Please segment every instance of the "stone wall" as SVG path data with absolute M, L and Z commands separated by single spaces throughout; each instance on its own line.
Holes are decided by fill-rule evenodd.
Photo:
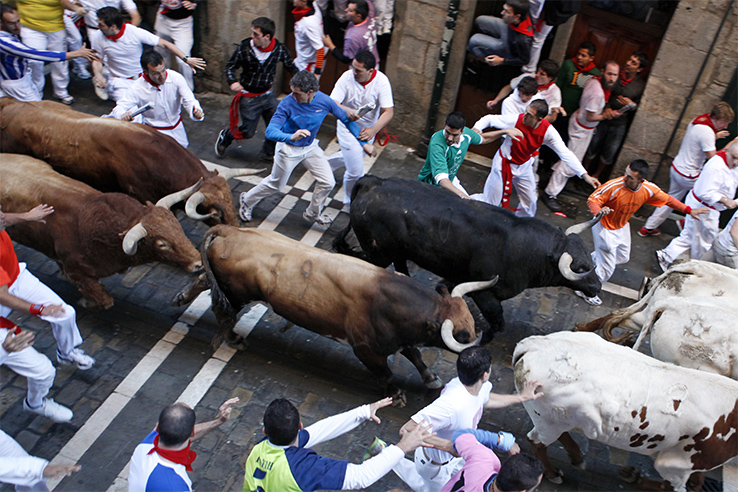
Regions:
M 669 167 L 672 159 L 677 153 L 687 125 L 695 116 L 709 111 L 715 102 L 722 98 L 738 63 L 738 53 L 736 49 L 738 38 L 738 5 L 729 0 L 681 0 L 668 28 L 655 61 L 639 108 L 617 162 L 612 176 L 618 176 L 633 159 L 640 158 L 646 159 L 653 167 L 655 173 L 657 163 L 661 162 L 660 172 L 654 179 L 660 186 L 668 188 Z M 678 125 L 678 130 L 671 144 L 666 148 L 673 131 Z M 727 11 L 727 17 L 719 34 L 718 29 Z M 707 57 L 708 62 L 701 74 L 699 70 Z M 718 36 L 716 45 L 710 51 L 714 36 Z M 686 104 L 686 111 L 680 121 L 679 117 Z M 689 101 L 690 92 L 696 86 Z

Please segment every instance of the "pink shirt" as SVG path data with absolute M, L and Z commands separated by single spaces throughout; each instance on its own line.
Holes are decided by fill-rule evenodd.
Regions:
M 440 492 L 449 492 L 453 489 L 456 492 L 486 492 L 485 485 L 490 479 L 492 475 L 496 475 L 499 471 L 501 467 L 501 463 L 499 459 L 493 451 L 477 441 L 477 439 L 471 433 L 465 433 L 458 437 L 455 442 L 455 447 L 458 452 L 465 461 L 463 468 L 453 476 L 449 482 L 444 485 Z M 458 481 L 464 484 L 458 488 L 454 488 Z

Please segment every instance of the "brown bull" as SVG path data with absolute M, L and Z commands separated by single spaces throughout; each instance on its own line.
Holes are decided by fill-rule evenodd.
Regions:
M 428 387 L 440 387 L 441 381 L 424 364 L 416 346 L 432 346 L 459 351 L 477 341 L 474 322 L 462 295 L 469 291 L 488 287 L 495 282 L 471 282 L 458 286 L 450 296 L 445 287 L 434 290 L 404 275 L 391 272 L 358 259 L 311 247 L 272 231 L 215 226 L 206 236 L 201 247 L 203 261 L 211 290 L 213 310 L 221 326 L 220 336 L 231 333 L 239 310 L 250 302 L 260 300 L 269 303 L 275 312 L 289 321 L 317 333 L 349 344 L 360 361 L 385 384 L 389 385 L 392 374 L 387 364 L 387 357 L 400 350 L 417 368 Z
M 102 192 L 121 192 L 132 196 L 143 203 L 149 201 L 154 203 L 166 196 L 191 186 L 202 179 L 202 186 L 186 203 L 185 210 L 192 219 L 205 220 L 210 226 L 220 223 L 238 225 L 233 196 L 226 180 L 235 176 L 255 174 L 262 170 L 234 169 L 223 175 L 208 170 L 194 154 L 180 145 L 172 138 L 148 126 L 106 118 L 100 118 L 75 111 L 62 104 L 50 101 L 22 102 L 7 97 L 0 99 L 0 151 L 27 154 L 48 162 L 56 171 L 86 183 Z
M 0 204 L 5 212 L 24 212 L 41 203 L 52 205 L 55 211 L 45 219 L 46 223 L 28 222 L 7 228 L 11 238 L 56 260 L 65 274 L 87 299 L 83 304 L 92 307 L 110 308 L 114 300 L 100 283 L 99 279 L 145 263 L 160 261 L 193 272 L 202 269 L 200 255 L 185 235 L 181 226 L 168 207 L 192 194 L 196 186 L 175 195 L 163 198 L 155 205 L 149 202 L 145 205 L 126 195 L 118 193 L 102 193 L 85 184 L 57 173 L 46 163 L 24 155 L 0 154 Z

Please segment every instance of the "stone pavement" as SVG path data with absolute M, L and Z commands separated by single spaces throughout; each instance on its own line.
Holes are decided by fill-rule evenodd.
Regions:
M 188 309 L 169 306 L 172 298 L 195 278 L 167 265 L 148 265 L 102 280 L 115 299 L 115 305 L 108 311 L 89 311 L 78 305 L 79 293 L 63 276 L 56 265 L 41 254 L 18 245 L 19 260 L 78 310 L 78 322 L 85 340 L 83 348 L 98 359 L 95 367 L 83 373 L 61 365 L 51 396 L 76 412 L 71 424 L 55 424 L 21 410 L 26 382 L 6 369 L 0 367 L 0 426 L 31 453 L 50 460 L 75 458 L 83 467 L 82 472 L 51 485 L 66 491 L 126 490 L 126 465 L 136 444 L 154 427 L 160 409 L 179 398 L 194 403 L 200 421 L 213 418 L 219 405 L 231 396 L 241 397 L 230 421 L 192 445 L 198 456 L 191 476 L 196 491 L 238 491 L 243 485 L 243 465 L 252 446 L 261 438 L 261 417 L 270 400 L 285 396 L 298 407 L 305 425 L 381 397 L 379 384 L 346 346 L 296 327 L 284 331 L 285 321 L 260 305 L 255 305 L 242 317 L 241 330 L 251 330 L 243 350 L 221 348 L 215 355 L 209 341 L 218 327 L 205 298 Z M 514 390 L 509 362 L 515 343 L 526 336 L 571 329 L 576 322 L 591 320 L 634 301 L 603 291 L 603 307 L 591 307 L 565 288 L 532 289 L 503 304 L 508 328 L 489 344 L 494 356 L 492 381 L 497 392 L 508 393 Z M 389 364 L 408 397 L 407 407 L 381 410 L 382 424 L 364 423 L 353 432 L 316 447 L 316 452 L 357 462 L 375 435 L 394 443 L 399 428 L 413 413 L 432 401 L 440 392 L 426 390 L 413 366 L 401 356 L 392 357 Z M 586 455 L 586 472 L 570 466 L 561 446 L 551 447 L 551 460 L 565 472 L 564 483 L 557 487 L 545 481 L 538 490 L 576 491 L 630 490 L 629 485 L 617 479 L 618 468 L 626 464 L 643 468 L 649 475 L 656 477 L 649 458 L 612 449 L 576 436 Z M 217 159 L 213 151 L 214 139 L 225 124 L 230 97 L 217 94 L 198 94 L 207 115 L 202 124 L 185 120 L 192 150 L 202 160 L 230 167 L 265 167 L 256 160 L 263 134 L 228 149 L 225 158 Z M 299 217 L 308 203 L 297 183 L 306 170 L 299 165 L 289 182 L 292 205 L 284 218 L 272 225 L 267 218 L 284 195 L 273 196 L 255 207 L 253 226 L 269 226 L 294 239 L 317 238 L 317 247 L 329 248 L 334 237 L 347 224 L 348 216 L 342 211 L 326 234 L 315 235 Z M 634 234 L 644 221 L 639 217 L 632 220 L 633 246 L 631 263 L 617 270 L 611 283 L 637 291 L 644 275 L 659 274 L 652 252 L 668 244 L 670 234 L 644 239 Z M 414 179 L 423 162 L 407 147 L 390 143 L 377 159 L 371 172 L 383 177 L 398 176 Z M 521 405 L 485 414 L 480 427 L 513 431 L 524 449 L 529 448 L 524 436 L 532 426 Z M 70 91 L 78 99 L 72 108 L 94 114 L 108 113 L 113 103 L 97 101 L 88 82 L 73 81 Z M 47 325 L 29 314 L 13 317 L 23 326 L 37 331 L 36 348 L 52 358 L 56 344 Z M 424 349 L 424 360 L 445 382 L 455 376 L 455 354 L 437 349 Z M 479 192 L 488 172 L 475 166 L 463 166 L 458 176 L 470 192 Z M 180 216 L 186 235 L 198 245 L 208 227 Z M 578 211 L 577 221 L 588 217 L 581 196 L 571 192 L 563 197 Z M 404 485 L 392 474 L 366 490 L 383 491 Z M 538 216 L 566 228 L 573 220 L 554 216 L 541 205 Z M 436 277 L 415 267 L 410 274 L 425 283 L 435 282 Z M 251 187 L 254 179 L 232 182 L 234 195 Z M 323 147 L 334 137 L 327 124 L 320 136 Z M 591 234 L 582 237 L 591 248 Z M 8 485 L 0 485 L 0 491 L 12 490 Z

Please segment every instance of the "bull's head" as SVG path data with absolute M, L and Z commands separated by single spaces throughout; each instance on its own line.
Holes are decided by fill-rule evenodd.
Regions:
M 558 269 L 566 281 L 565 285 L 573 289 L 581 291 L 589 297 L 597 295 L 601 289 L 601 283 L 594 271 L 594 266 L 591 257 L 579 235 L 599 222 L 604 214 L 601 212 L 589 221 L 571 226 L 565 231 L 565 248 L 558 260 Z
M 220 172 L 216 172 L 205 178 L 200 190 L 194 193 L 186 202 L 185 211 L 190 218 L 197 220 L 202 220 L 208 225 L 213 226 L 222 223 L 236 227 L 240 226 L 237 216 L 232 193 L 227 180 L 232 178 L 260 173 L 266 169 L 228 169 Z
M 467 282 L 457 285 L 450 294 L 448 317 L 443 322 L 441 328 L 441 336 L 444 343 L 451 351 L 459 352 L 478 343 L 480 339 L 476 334 L 474 321 L 466 303 L 463 299 L 463 295 L 474 291 L 486 289 L 495 285 L 499 279 L 496 275 L 492 280 L 488 281 Z

